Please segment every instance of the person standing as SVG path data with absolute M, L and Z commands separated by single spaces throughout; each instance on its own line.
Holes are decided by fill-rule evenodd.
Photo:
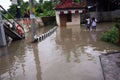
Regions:
M 88 29 L 90 32 L 90 27 L 91 21 L 89 16 L 86 20 L 86 31 Z
M 92 24 L 92 30 L 96 30 L 97 23 L 97 19 L 93 17 L 91 23 L 92 21 L 91 26 Z

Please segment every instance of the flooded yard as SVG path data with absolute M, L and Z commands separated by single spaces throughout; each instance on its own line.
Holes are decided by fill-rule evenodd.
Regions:
M 104 42 L 100 41 L 100 39 L 101 33 L 106 31 L 113 26 L 113 23 L 99 23 L 97 26 L 97 30 L 95 31 L 86 31 L 85 26 L 86 25 L 76 26 L 69 26 L 65 28 L 59 27 L 57 29 L 54 33 L 42 41 L 35 43 L 31 43 L 30 37 L 30 33 L 26 34 L 26 39 L 24 40 L 17 41 L 13 42 L 10 46 L 2 48 L 0 48 L 0 55 L 1 53 L 0 62 L 0 80 L 103 80 L 103 77 L 100 63 L 99 58 L 98 56 L 105 53 L 110 52 L 116 51 L 120 50 L 120 48 L 117 46 Z M 46 27 L 41 29 L 36 33 L 48 31 L 49 28 Z

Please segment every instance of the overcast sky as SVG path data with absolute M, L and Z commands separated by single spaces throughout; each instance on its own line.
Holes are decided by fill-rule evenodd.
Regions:
M 0 5 L 1 5 L 6 9 L 10 8 L 9 7 L 10 4 L 11 6 L 11 4 L 10 0 L 0 0 Z
M 1 5 L 7 10 L 11 4 L 10 0 L 0 0 L 0 5 Z M 26 1 L 30 1 L 28 0 L 23 0 Z M 39 0 L 35 0 L 37 1 Z

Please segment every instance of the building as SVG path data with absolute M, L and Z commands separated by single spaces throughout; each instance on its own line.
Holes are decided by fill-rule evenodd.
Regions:
M 65 27 L 69 25 L 80 25 L 80 20 L 81 22 L 80 18 L 80 14 L 85 12 L 85 7 L 84 6 L 74 2 L 71 0 L 61 0 L 61 2 L 54 7 L 55 12 L 56 16 L 56 19 L 58 26 L 63 27 Z

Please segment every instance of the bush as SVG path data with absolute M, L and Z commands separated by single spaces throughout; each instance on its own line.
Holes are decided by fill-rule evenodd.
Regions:
M 54 16 L 47 16 L 45 17 L 41 17 L 44 25 L 45 26 L 51 25 L 55 25 L 56 23 L 56 17 Z
M 112 28 L 108 31 L 102 34 L 101 39 L 102 41 L 109 42 L 115 44 L 119 43 L 118 42 L 118 29 L 115 27 Z
M 120 22 L 120 16 L 116 18 L 115 17 L 115 22 Z
M 52 10 L 48 10 L 50 11 L 44 11 L 44 12 L 39 14 L 40 17 L 51 16 L 55 16 L 55 12 Z
M 118 18 L 115 18 L 115 23 L 116 21 L 115 27 L 120 28 L 120 17 L 116 17 Z

